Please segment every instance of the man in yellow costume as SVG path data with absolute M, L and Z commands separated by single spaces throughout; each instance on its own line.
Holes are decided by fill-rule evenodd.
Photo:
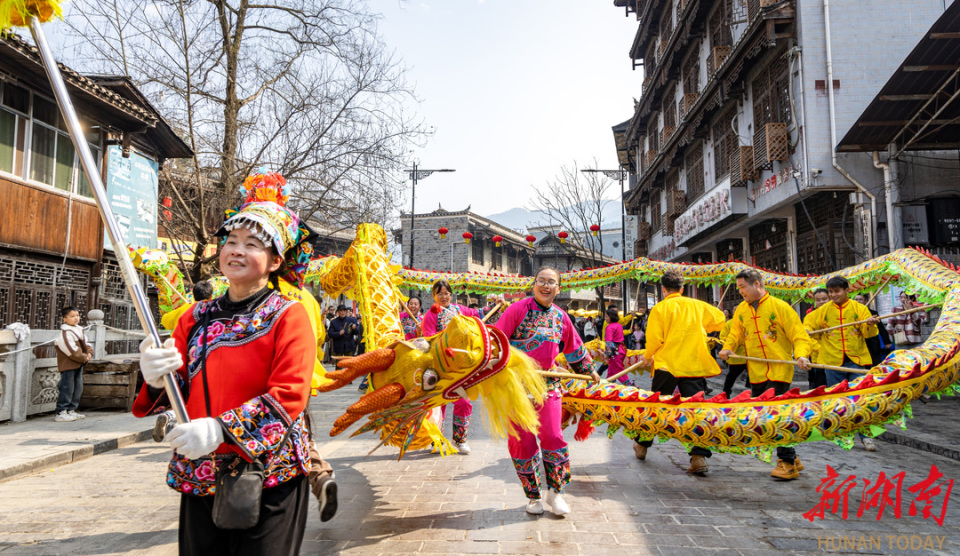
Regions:
M 720 368 L 707 347 L 707 334 L 720 331 L 724 323 L 724 315 L 720 310 L 707 303 L 680 295 L 685 279 L 678 272 L 669 271 L 662 274 L 661 285 L 665 299 L 650 309 L 647 323 L 645 355 L 638 361 L 645 366 L 651 365 L 654 370 L 651 390 L 669 397 L 678 388 L 682 397 L 689 397 L 706 390 L 706 377 L 720 375 Z M 703 474 L 709 470 L 705 460 L 712 455 L 709 450 L 695 445 L 689 452 L 691 459 L 687 474 Z M 634 446 L 637 459 L 644 460 L 653 440 L 636 440 Z
M 865 339 L 879 335 L 878 325 L 881 319 L 872 315 L 867 307 L 848 298 L 849 284 L 846 278 L 835 276 L 827 281 L 826 288 L 832 302 L 824 305 L 812 312 L 804 321 L 804 325 L 813 336 L 819 340 L 820 348 L 818 363 L 854 369 L 866 369 L 872 367 L 873 363 Z M 826 383 L 829 388 L 846 380 L 851 381 L 862 375 L 861 373 L 826 370 Z M 860 437 L 866 451 L 876 451 L 876 446 L 873 440 L 860 434 Z M 867 321 L 860 324 L 848 326 L 816 335 L 817 330 L 851 323 L 857 321 Z
M 819 288 L 814 293 L 814 307 L 808 310 L 803 322 L 806 329 L 810 331 L 811 327 L 808 323 L 811 314 L 817 309 L 830 302 L 829 293 L 825 288 Z M 814 389 L 818 387 L 827 385 L 825 371 L 824 369 L 810 369 L 808 372 L 808 384 L 810 389 Z M 812 363 L 819 363 L 820 344 L 816 335 L 811 336 L 811 353 L 809 358 Z
M 745 347 L 747 357 L 791 361 L 795 358 L 798 365 L 803 369 L 809 369 L 810 339 L 798 315 L 789 304 L 768 294 L 765 290 L 761 273 L 753 268 L 739 272 L 736 278 L 737 287 L 744 300 L 738 307 L 731 320 L 732 324 L 718 357 L 728 361 L 740 346 Z M 781 364 L 747 361 L 752 396 L 756 397 L 771 389 L 776 396 L 784 394 L 790 389 L 794 372 L 794 363 Z M 777 447 L 778 464 L 770 476 L 778 479 L 789 480 L 796 479 L 803 468 L 793 447 Z

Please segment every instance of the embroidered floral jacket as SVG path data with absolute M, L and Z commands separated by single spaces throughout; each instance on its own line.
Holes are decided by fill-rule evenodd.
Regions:
M 211 411 L 207 414 L 201 369 L 202 359 L 202 323 L 207 310 L 215 315 L 223 297 L 199 303 L 192 310 L 183 315 L 174 332 L 175 343 L 186 363 L 176 374 L 190 418 L 213 417 L 221 422 L 225 440 L 216 450 L 215 456 L 191 460 L 174 452 L 168 471 L 167 484 L 180 492 L 202 496 L 214 494 L 215 468 L 223 458 L 239 456 L 248 461 L 258 458 L 265 463 L 272 462 L 266 471 L 265 487 L 276 486 L 309 471 L 308 434 L 301 415 L 307 406 L 316 352 L 316 341 L 303 305 L 276 292 L 272 292 L 249 313 L 232 315 L 226 319 L 211 319 L 207 326 L 207 370 Z M 133 413 L 141 417 L 169 410 L 169 402 L 164 391 L 143 386 L 134 404 Z M 283 446 L 278 446 L 289 426 L 294 428 Z
M 572 369 L 583 374 L 587 374 L 592 371 L 592 362 L 567 314 L 554 305 L 545 310 L 531 297 L 515 303 L 506 309 L 495 326 L 507 335 L 512 346 L 522 350 L 539 364 L 542 369 L 547 370 L 551 369 L 560 350 L 561 341 L 568 364 Z M 561 379 L 549 378 L 547 381 L 548 389 L 553 390 L 559 387 Z

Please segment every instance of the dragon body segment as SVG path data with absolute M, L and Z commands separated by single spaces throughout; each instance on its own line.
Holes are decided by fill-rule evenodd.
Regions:
M 902 249 L 833 274 L 846 277 L 855 291 L 872 291 L 892 285 L 908 289 L 926 303 L 944 303 L 940 319 L 931 337 L 918 348 L 896 351 L 859 380 L 806 392 L 796 389 L 776 398 L 771 391 L 754 399 L 746 392 L 729 401 L 723 393 L 712 398 L 665 396 L 624 385 L 571 380 L 565 382 L 564 410 L 593 421 L 609 423 L 609 434 L 621 430 L 630 437 L 673 439 L 722 451 L 768 456 L 773 447 L 827 439 L 849 447 L 856 431 L 873 436 L 881 425 L 910 415 L 910 402 L 922 395 L 953 392 L 960 377 L 960 276 L 952 266 L 917 249 Z M 375 388 L 341 416 L 331 434 L 337 434 L 366 415 L 369 419 L 357 432 L 377 431 L 386 444 L 399 447 L 402 451 L 430 446 L 452 451 L 429 416 L 432 410 L 465 394 L 472 399 L 482 397 L 496 435 L 510 434 L 510 420 L 528 429 L 536 422 L 527 393 L 542 394 L 543 382 L 532 373 L 533 365 L 522 353 L 503 347 L 507 345 L 478 320 L 458 317 L 447 331 L 430 338 L 404 342 L 398 316 L 400 287 L 426 289 L 442 277 L 457 291 L 481 294 L 526 291 L 532 286 L 532 277 L 513 275 L 435 272 L 390 266 L 386 253 L 386 237 L 379 225 L 363 224 L 358 227 L 357 238 L 343 257 L 325 257 L 312 262 L 306 278 L 332 296 L 344 294 L 358 301 L 366 333 L 367 355 L 341 361 L 342 370 L 330 373 L 321 390 L 335 389 L 368 372 Z M 739 261 L 703 265 L 668 263 L 641 258 L 612 266 L 562 273 L 564 288 L 575 290 L 593 288 L 627 279 L 655 282 L 668 270 L 680 271 L 691 284 L 732 284 L 738 271 L 751 267 Z M 768 292 L 789 301 L 811 298 L 813 293 L 829 277 L 788 275 L 761 270 Z M 500 361 L 508 354 L 506 368 L 485 378 L 491 360 Z M 432 390 L 424 389 L 425 374 L 429 369 L 437 374 Z M 602 342 L 590 351 L 602 360 Z

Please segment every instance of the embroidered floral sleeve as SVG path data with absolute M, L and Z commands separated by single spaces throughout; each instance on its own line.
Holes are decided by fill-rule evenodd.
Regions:
M 590 374 L 593 370 L 593 362 L 583 345 L 581 345 L 574 351 L 565 355 L 568 364 L 573 371 L 580 374 Z
M 280 404 L 268 393 L 243 403 L 240 407 L 222 413 L 219 417 L 225 432 L 225 441 L 235 443 L 243 452 L 249 461 L 277 448 L 291 422 L 290 417 Z

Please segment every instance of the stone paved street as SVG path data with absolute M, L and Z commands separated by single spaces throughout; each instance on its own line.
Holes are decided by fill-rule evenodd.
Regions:
M 960 462 L 904 446 L 882 443 L 875 454 L 856 448 L 849 452 L 825 442 L 799 448 L 806 470 L 798 481 L 778 484 L 768 477 L 772 467 L 748 456 L 714 455 L 707 478 L 689 477 L 683 472 L 688 459 L 676 442 L 655 446 L 645 463 L 635 460 L 629 441 L 620 435 L 611 441 L 598 433 L 585 443 L 571 442 L 574 480 L 566 492 L 573 512 L 565 518 L 528 516 L 523 510 L 525 500 L 510 463 L 505 444 L 489 440 L 476 413 L 471 435 L 472 455 L 443 458 L 427 453 L 413 453 L 398 463 L 394 449 L 381 449 L 368 458 L 366 454 L 377 442 L 371 437 L 325 439 L 322 449 L 335 468 L 340 486 L 340 510 L 335 519 L 323 524 L 312 510 L 302 554 L 437 554 L 731 554 L 758 555 L 779 553 L 960 554 L 960 507 L 949 506 L 944 526 L 908 512 L 914 496 L 906 488 L 926 478 L 932 463 L 949 479 L 960 479 Z M 148 440 L 83 460 L 0 483 L 0 554 L 176 554 L 178 496 L 162 484 L 168 450 Z M 861 480 L 850 492 L 847 520 L 831 515 L 811 523 L 801 516 L 819 503 L 817 488 L 827 465 Z M 864 478 L 874 481 L 882 470 L 889 475 L 904 471 L 901 518 L 896 519 L 890 510 L 877 522 L 875 509 L 857 519 Z M 351 387 L 313 401 L 316 422 L 328 425 L 357 395 Z

